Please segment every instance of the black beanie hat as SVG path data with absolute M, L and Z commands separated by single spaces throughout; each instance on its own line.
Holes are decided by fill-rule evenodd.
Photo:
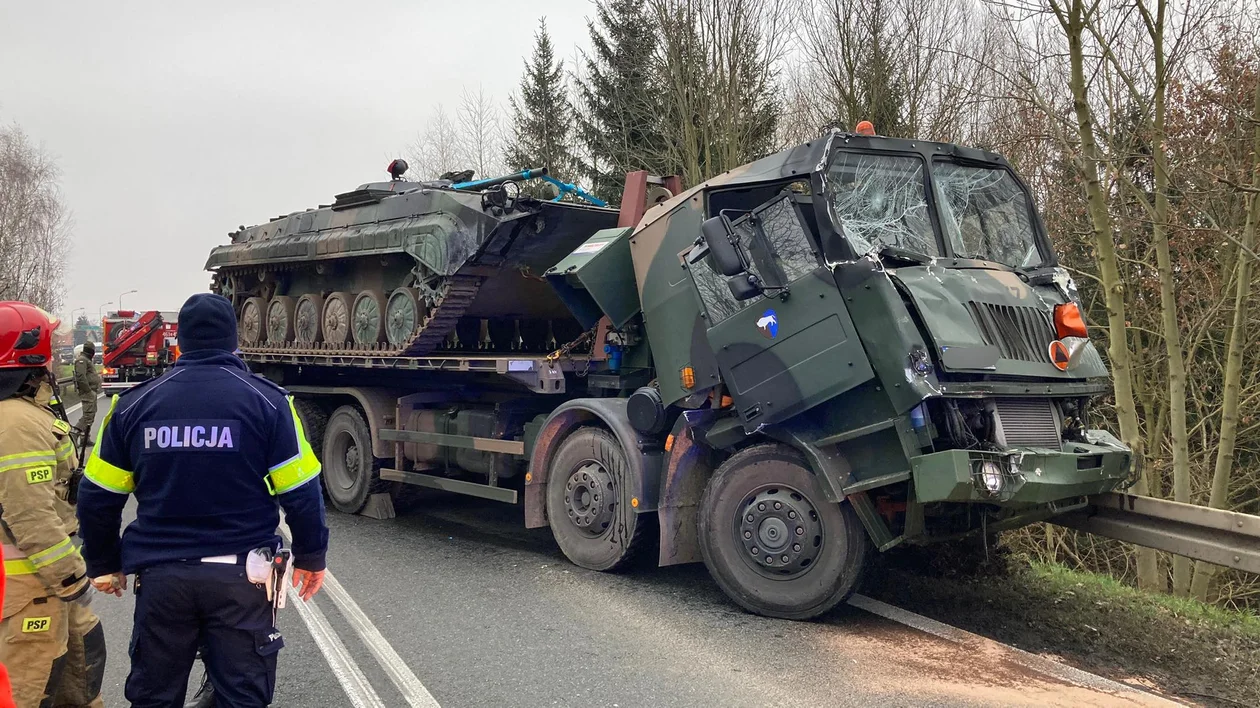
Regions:
M 179 312 L 177 338 L 181 352 L 189 352 L 201 350 L 221 350 L 229 353 L 234 351 L 238 344 L 236 317 L 230 301 L 221 295 L 209 293 L 198 293 L 188 299 Z

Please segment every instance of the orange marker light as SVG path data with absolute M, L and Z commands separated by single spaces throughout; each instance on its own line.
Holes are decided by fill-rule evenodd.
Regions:
M 1056 305 L 1054 311 L 1054 321 L 1058 338 L 1073 337 L 1088 338 L 1088 333 L 1078 306 L 1074 301 L 1062 304 Z
M 858 134 L 866 136 L 874 136 L 876 135 L 873 123 L 867 120 L 858 122 L 855 129 Z
M 631 500 L 631 506 L 635 508 L 639 507 L 639 501 L 637 497 L 633 497 Z
M 673 434 L 669 434 L 666 439 L 664 446 L 665 451 L 671 451 L 674 443 L 675 438 Z
M 680 380 L 681 386 L 685 389 L 694 389 L 696 382 L 694 369 L 690 366 L 686 366 L 681 369 L 680 374 Z

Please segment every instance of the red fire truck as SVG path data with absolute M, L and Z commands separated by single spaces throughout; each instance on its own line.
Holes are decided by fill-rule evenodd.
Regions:
M 104 317 L 102 337 L 104 344 L 101 373 L 103 390 L 107 393 L 115 393 L 162 374 L 175 362 L 179 355 L 177 340 L 177 312 L 119 310 Z

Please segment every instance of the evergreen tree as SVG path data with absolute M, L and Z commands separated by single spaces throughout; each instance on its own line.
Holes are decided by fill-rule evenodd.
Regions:
M 565 88 L 563 62 L 556 58 L 553 45 L 548 34 L 544 18 L 540 22 L 532 57 L 526 64 L 519 88 L 519 99 L 515 96 L 509 98 L 512 115 L 512 140 L 505 151 L 505 160 L 513 171 L 547 166 L 551 176 L 566 182 L 574 180 L 576 162 L 569 144 L 572 132 L 573 110 Z
M 658 33 L 647 30 L 651 22 L 644 0 L 596 0 L 596 20 L 587 22 L 591 45 L 590 55 L 583 53 L 587 63 L 587 75 L 577 88 L 583 110 L 577 117 L 579 138 L 587 148 L 590 161 L 580 165 L 582 175 L 591 182 L 594 193 L 611 202 L 620 201 L 626 172 L 644 169 L 661 174 L 664 152 L 662 146 L 663 138 L 659 123 L 663 114 L 659 92 L 653 81 L 653 59 L 658 43 Z

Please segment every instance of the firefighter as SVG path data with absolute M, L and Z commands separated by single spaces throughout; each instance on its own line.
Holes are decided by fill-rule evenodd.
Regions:
M 180 310 L 177 333 L 182 356 L 168 372 L 112 398 L 80 486 L 78 509 L 88 570 L 97 589 L 121 596 L 128 575 L 134 574 L 135 611 L 125 697 L 135 708 L 179 706 L 185 697 L 188 678 L 201 642 L 215 700 L 231 706 L 265 706 L 272 700 L 278 651 L 285 645 L 275 625 L 275 599 L 286 590 L 276 581 L 277 529 L 281 507 L 292 533 L 293 584 L 308 601 L 323 583 L 327 538 L 318 462 L 304 434 L 290 395 L 283 389 L 254 374 L 233 353 L 237 345 L 236 317 L 228 299 L 207 293 L 192 296 Z M 136 497 L 136 520 L 119 540 L 121 515 L 131 493 Z
M 78 525 L 68 495 L 71 474 L 79 466 L 68 423 L 57 417 L 49 403 L 53 396 L 52 334 L 59 322 L 27 302 L 0 302 L 0 434 L 0 519 L 2 523 L 5 582 L 0 639 L 0 661 L 8 670 L 16 705 L 20 708 L 50 705 L 103 706 L 100 693 L 105 661 L 104 632 L 97 617 L 87 608 L 94 592 L 87 576 L 85 563 L 74 540 Z
M 83 344 L 81 352 L 74 362 L 74 381 L 82 407 L 80 420 L 77 426 L 84 441 L 84 447 L 92 447 L 91 430 L 97 413 L 97 398 L 102 394 L 102 382 L 94 364 L 95 344 L 89 340 Z

